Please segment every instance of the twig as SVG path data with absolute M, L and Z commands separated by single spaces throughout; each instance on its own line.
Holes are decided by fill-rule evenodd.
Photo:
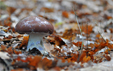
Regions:
M 74 11 L 77 22 L 80 32 L 81 36 L 82 35 L 82 31 L 79 24 L 77 16 L 75 11 Z M 83 44 L 83 40 L 82 38 L 82 44 L 81 49 L 82 51 Z M 81 53 L 81 52 L 80 51 L 80 53 Z
M 80 32 L 81 36 L 82 35 L 82 31 L 79 24 L 77 16 L 75 11 L 74 11 L 76 19 Z M 82 50 L 83 44 L 83 38 L 82 41 L 82 46 L 79 48 L 81 48 L 80 52 L 78 56 L 77 62 L 79 62 L 81 54 L 82 54 Z
M 106 41 L 103 37 L 99 31 L 98 32 L 104 41 L 105 43 Z

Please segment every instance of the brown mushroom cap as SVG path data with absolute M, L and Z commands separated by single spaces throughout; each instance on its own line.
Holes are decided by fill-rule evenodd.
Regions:
M 25 33 L 38 32 L 47 33 L 52 34 L 54 30 L 54 28 L 52 24 L 50 23 L 45 19 L 41 17 L 35 16 L 29 16 L 25 18 L 19 22 L 17 24 L 15 28 L 16 32 L 21 33 Z

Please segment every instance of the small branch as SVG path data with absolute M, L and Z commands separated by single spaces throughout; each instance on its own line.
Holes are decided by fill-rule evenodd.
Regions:
M 80 27 L 78 19 L 75 11 L 74 11 L 76 19 L 80 32 L 81 36 L 82 35 L 82 31 Z M 82 38 L 82 44 L 81 49 L 82 51 L 83 44 L 83 40 Z M 81 53 L 81 52 L 80 51 L 80 53 Z
M 75 11 L 74 11 L 77 22 L 80 32 L 81 36 L 82 35 L 82 31 L 80 27 L 78 19 Z M 83 44 L 83 38 L 82 40 L 82 44 L 80 52 L 78 56 L 77 62 L 79 62 L 81 54 L 82 54 L 82 50 Z
M 103 37 L 99 31 L 98 32 L 103 39 L 105 43 L 106 41 Z
M 81 36 L 82 35 L 82 31 L 79 24 L 77 16 L 75 12 L 74 11 L 77 22 L 80 32 Z

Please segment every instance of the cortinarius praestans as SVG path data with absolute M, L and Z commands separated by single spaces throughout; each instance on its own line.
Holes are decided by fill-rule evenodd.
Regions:
M 40 54 L 44 54 L 44 55 L 48 53 L 46 52 L 43 44 L 43 40 L 42 42 L 44 36 L 46 36 L 53 33 L 54 29 L 53 25 L 43 18 L 42 17 L 34 16 L 30 16 L 28 17 L 27 17 L 23 19 L 19 22 L 18 23 L 15 28 L 15 30 L 19 33 L 25 33 L 29 34 L 29 39 L 27 47 L 27 51 L 32 50 L 30 49 L 36 48 L 42 53 Z

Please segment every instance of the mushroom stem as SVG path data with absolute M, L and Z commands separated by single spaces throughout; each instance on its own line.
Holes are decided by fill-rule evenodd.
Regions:
M 46 55 L 47 53 L 44 47 L 43 43 L 42 39 L 43 41 L 43 36 L 45 35 L 41 34 L 38 33 L 39 34 L 35 33 L 30 33 L 29 35 L 29 39 L 27 47 L 27 51 L 32 50 L 30 49 L 36 48 L 42 53 L 40 54 Z

